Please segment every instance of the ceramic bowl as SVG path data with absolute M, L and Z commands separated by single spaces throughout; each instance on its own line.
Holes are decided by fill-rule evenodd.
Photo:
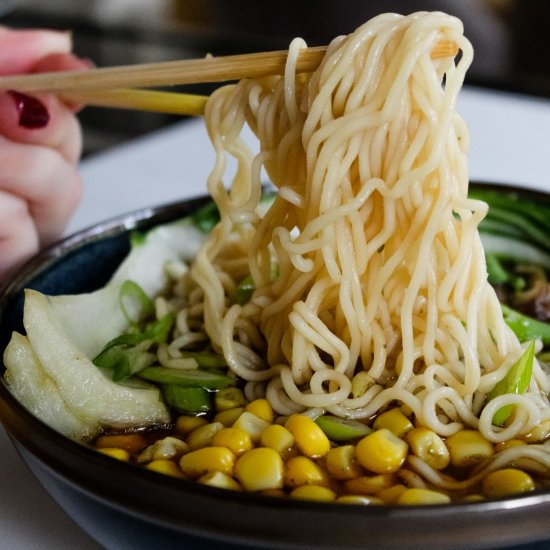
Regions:
M 30 414 L 0 382 L 0 418 L 20 454 L 39 481 L 71 517 L 107 548 L 192 548 L 228 550 L 237 548 L 334 549 L 409 549 L 494 548 L 550 540 L 550 491 L 540 491 L 517 497 L 491 501 L 410 507 L 341 505 L 281 499 L 213 488 L 169 477 L 112 459 L 59 434 Z M 143 229 L 190 214 L 206 202 L 206 197 L 138 211 L 98 225 L 78 233 L 39 254 L 21 268 L 0 293 L 0 349 L 4 349 L 12 330 L 22 330 L 22 290 L 27 286 L 48 294 L 64 294 L 90 291 L 104 285 L 129 249 L 129 232 L 134 229 Z M 550 205 L 550 195 L 518 189 L 520 193 Z M 528 548 L 549 547 L 541 543 Z

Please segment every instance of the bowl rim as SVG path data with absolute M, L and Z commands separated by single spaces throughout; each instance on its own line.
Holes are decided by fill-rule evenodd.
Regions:
M 4 365 L 0 360 L 0 420 L 11 438 L 41 460 L 54 475 L 63 477 L 69 484 L 114 508 L 132 513 L 136 517 L 161 525 L 167 524 L 165 516 L 152 513 L 135 506 L 130 497 L 120 499 L 116 486 L 101 485 L 103 492 L 98 495 L 82 478 L 82 472 L 47 449 L 53 445 L 66 454 L 75 456 L 91 465 L 94 471 L 110 471 L 115 476 L 128 477 L 148 486 L 161 487 L 165 493 L 210 498 L 226 505 L 252 506 L 267 510 L 278 509 L 298 514 L 308 512 L 318 514 L 352 518 L 370 515 L 376 518 L 386 517 L 398 522 L 404 518 L 414 521 L 424 519 L 428 514 L 432 521 L 461 514 L 474 519 L 481 513 L 493 512 L 499 515 L 513 509 L 525 512 L 544 503 L 550 504 L 550 489 L 540 489 L 526 494 L 474 502 L 456 502 L 423 506 L 400 506 L 392 505 L 376 506 L 348 505 L 279 498 L 245 492 L 236 492 L 201 485 L 195 482 L 174 478 L 115 460 L 61 434 L 30 413 L 10 392 L 3 380 Z M 25 285 L 28 280 L 56 264 L 63 256 L 84 246 L 107 237 L 121 235 L 130 231 L 148 228 L 187 215 L 211 200 L 205 195 L 142 209 L 114 217 L 76 232 L 40 252 L 19 268 L 0 289 L 0 327 L 2 323 L 2 306 L 10 301 Z M 471 185 L 485 189 L 517 193 L 530 199 L 550 204 L 550 193 L 511 184 L 471 181 Z M 250 543 L 250 536 L 232 532 L 227 540 Z M 213 536 L 199 526 L 195 534 Z M 193 532 L 193 527 L 186 526 L 185 533 Z M 550 524 L 545 533 L 550 537 Z

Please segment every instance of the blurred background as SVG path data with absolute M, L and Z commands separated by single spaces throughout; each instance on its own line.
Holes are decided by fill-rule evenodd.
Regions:
M 198 57 L 210 53 L 217 55 L 286 48 L 293 37 L 301 35 L 311 46 L 325 44 L 336 35 L 347 33 L 369 18 L 379 13 L 391 11 L 405 14 L 420 10 L 440 10 L 459 16 L 464 22 L 466 33 L 475 47 L 475 60 L 468 74 L 468 84 L 550 97 L 550 42 L 547 37 L 550 26 L 550 3 L 546 0 L 316 0 L 272 0 L 263 2 L 256 0 L 47 0 L 0 0 L 0 24 L 18 28 L 41 27 L 73 30 L 74 52 L 93 61 L 98 66 L 105 66 Z M 85 155 L 90 155 L 177 121 L 182 118 L 156 114 L 86 108 L 81 114 L 84 131 Z M 208 93 L 212 88 L 198 86 L 185 89 L 197 93 Z

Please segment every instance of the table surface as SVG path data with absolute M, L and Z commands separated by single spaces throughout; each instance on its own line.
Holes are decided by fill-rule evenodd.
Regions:
M 86 195 L 67 229 L 69 233 L 122 213 L 145 207 L 205 193 L 205 181 L 214 157 L 202 121 L 196 120 L 182 123 L 123 145 L 82 162 L 81 169 L 86 187 Z M 538 189 L 550 190 L 548 171 L 550 156 L 550 100 L 465 88 L 459 100 L 459 110 L 468 123 L 471 134 L 470 159 L 470 179 L 519 184 Z M 73 548 L 92 550 L 100 547 L 64 514 L 29 473 L 15 452 L 4 430 L 0 429 L 0 547 L 18 550 Z

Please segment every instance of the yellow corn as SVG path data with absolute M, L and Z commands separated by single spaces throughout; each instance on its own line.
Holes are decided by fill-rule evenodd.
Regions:
M 481 496 L 483 495 L 475 494 L 471 494 L 466 496 L 462 499 L 462 501 L 467 502 L 477 502 L 485 500 L 485 497 Z
M 287 460 L 285 467 L 285 471 L 284 476 L 286 485 L 290 487 L 296 487 L 304 485 L 318 485 L 327 486 L 329 482 L 327 474 L 321 467 L 308 457 L 302 456 L 296 456 Z
M 355 458 L 355 447 L 352 445 L 342 445 L 331 449 L 325 458 L 326 467 L 329 473 L 335 478 L 339 480 L 348 480 L 360 477 L 363 473 Z
M 528 433 L 519 437 L 529 443 L 540 443 L 546 441 L 550 436 L 550 420 L 545 420 L 534 427 Z
M 151 462 L 149 461 L 160 459 L 169 459 L 181 456 L 190 450 L 188 445 L 183 441 L 174 437 L 168 436 L 157 441 L 142 451 L 137 458 L 137 463 Z
M 304 455 L 313 458 L 317 458 L 325 456 L 330 450 L 331 446 L 330 442 L 328 438 L 317 424 L 310 418 L 303 415 L 296 414 L 289 417 L 284 425 L 293 435 L 297 446 Z
M 370 505 L 375 504 L 380 505 L 384 504 L 384 501 L 377 497 L 372 496 L 358 495 L 343 495 L 336 498 L 336 502 L 344 504 L 365 505 Z
M 409 488 L 402 492 L 397 499 L 396 503 L 402 505 L 417 505 L 440 504 L 449 503 L 451 499 L 448 495 L 434 490 L 418 488 Z
M 191 450 L 193 450 L 212 445 L 212 441 L 216 433 L 224 429 L 224 425 L 218 422 L 213 422 L 200 426 L 187 435 L 186 442 L 189 446 Z
M 528 445 L 525 441 L 518 439 L 512 439 L 504 441 L 494 444 L 494 449 L 495 453 L 497 453 L 514 447 Z
M 231 427 L 242 413 L 244 412 L 244 407 L 237 407 L 229 409 L 217 413 L 213 418 L 213 422 L 218 422 L 222 423 L 225 427 Z
M 432 430 L 422 427 L 412 429 L 407 433 L 405 440 L 409 443 L 412 453 L 433 468 L 439 470 L 446 468 L 449 464 L 450 460 L 450 453 L 442 438 Z
M 106 435 L 98 437 L 95 442 L 96 448 L 118 448 L 127 450 L 131 454 L 136 454 L 147 446 L 147 442 L 143 436 L 139 434 L 121 434 L 119 435 Z
M 248 433 L 253 443 L 257 443 L 260 439 L 262 433 L 270 424 L 252 413 L 245 410 L 237 419 L 232 426 L 238 428 Z
M 224 447 L 204 447 L 199 449 L 192 451 L 182 456 L 179 463 L 182 470 L 185 475 L 193 479 L 198 478 L 208 473 L 216 471 L 232 475 L 235 462 L 235 456 L 230 450 Z
M 284 457 L 289 453 L 294 444 L 294 437 L 291 432 L 282 425 L 272 424 L 263 431 L 260 438 L 260 442 L 262 446 L 271 448 L 277 451 Z
M 201 476 L 198 480 L 199 483 L 213 487 L 232 490 L 241 490 L 239 483 L 232 477 L 225 473 L 217 471 L 214 471 Z
M 247 401 L 241 389 L 233 387 L 222 389 L 215 393 L 214 402 L 216 411 L 223 411 L 238 407 L 243 407 L 246 405 Z
M 356 457 L 360 465 L 372 472 L 381 474 L 395 472 L 401 467 L 407 455 L 408 449 L 408 445 L 401 439 L 396 436 L 387 429 L 381 429 L 372 432 L 359 441 L 356 446 Z
M 361 371 L 354 376 L 352 380 L 352 384 L 351 391 L 353 397 L 356 398 L 360 397 L 366 393 L 366 392 L 375 382 L 374 378 L 365 371 Z
M 257 399 L 252 401 L 247 405 L 245 406 L 245 410 L 251 413 L 267 422 L 271 424 L 274 420 L 274 412 L 272 407 L 270 403 L 265 399 Z
M 344 488 L 347 493 L 363 495 L 371 495 L 376 494 L 385 489 L 389 488 L 395 484 L 395 477 L 391 474 L 381 474 L 374 476 L 363 476 L 349 480 L 344 483 Z
M 383 429 L 387 429 L 399 438 L 403 438 L 406 434 L 408 432 L 413 429 L 413 425 L 407 416 L 405 416 L 399 408 L 393 408 L 379 415 L 374 422 L 373 427 L 376 430 Z
M 170 460 L 166 459 L 157 459 L 147 464 L 146 468 L 153 471 L 174 477 L 179 478 L 184 478 L 183 474 L 177 464 Z
M 376 493 L 376 497 L 380 499 L 387 504 L 395 504 L 400 496 L 407 488 L 404 484 L 397 484 L 382 490 Z
M 130 458 L 130 454 L 126 449 L 116 448 L 108 448 L 106 447 L 98 449 L 99 452 L 106 455 L 116 459 L 124 462 L 128 462 Z
M 491 472 L 483 479 L 482 484 L 483 491 L 486 497 L 490 498 L 494 498 L 531 491 L 535 488 L 535 484 L 530 475 L 523 471 L 513 468 L 506 468 Z
M 334 501 L 337 496 L 335 492 L 328 488 L 323 486 L 309 485 L 305 485 L 296 488 L 290 493 L 290 497 L 296 499 L 319 501 L 325 502 Z
M 237 456 L 239 456 L 253 447 L 252 442 L 248 433 L 238 428 L 232 427 L 227 428 L 223 428 L 215 434 L 212 440 L 212 445 L 225 447 L 232 451 Z
M 247 491 L 262 491 L 276 489 L 282 489 L 284 480 L 284 466 L 283 461 L 279 453 L 273 449 L 265 447 L 261 447 L 250 450 L 237 459 L 234 470 L 235 476 L 243 488 Z
M 474 465 L 487 458 L 493 457 L 494 451 L 492 444 L 483 437 L 477 430 L 466 429 L 458 432 L 450 436 L 446 439 L 446 445 L 449 451 L 451 463 L 457 467 L 469 467 Z
M 203 417 L 183 415 L 177 418 L 175 425 L 175 430 L 178 434 L 185 435 L 191 432 L 197 428 L 206 424 L 208 424 L 208 420 Z

